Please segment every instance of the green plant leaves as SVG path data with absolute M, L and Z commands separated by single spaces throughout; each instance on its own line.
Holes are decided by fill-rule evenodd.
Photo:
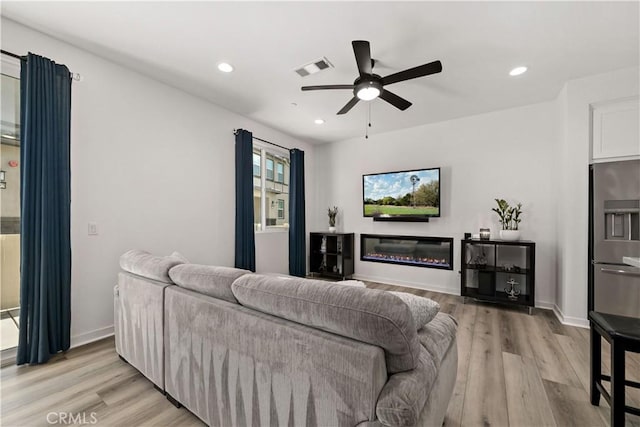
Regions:
M 515 206 L 511 207 L 506 200 L 497 198 L 493 200 L 495 200 L 498 206 L 497 208 L 492 208 L 492 211 L 496 212 L 500 219 L 499 221 L 502 226 L 502 230 L 518 230 L 518 226 L 521 221 L 520 215 L 522 214 L 522 205 L 523 204 L 519 203 Z

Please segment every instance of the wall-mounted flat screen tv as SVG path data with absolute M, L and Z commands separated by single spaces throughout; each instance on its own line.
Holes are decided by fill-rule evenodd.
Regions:
M 411 170 L 381 173 L 363 175 L 363 213 L 365 217 L 370 217 L 381 220 L 397 220 L 418 221 L 440 216 L 440 168 Z

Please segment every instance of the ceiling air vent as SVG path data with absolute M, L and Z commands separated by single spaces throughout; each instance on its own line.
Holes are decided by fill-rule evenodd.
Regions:
M 312 62 L 302 66 L 295 70 L 296 73 L 302 77 L 305 77 L 309 75 L 314 74 L 323 70 L 334 67 L 324 56 L 318 60 Z

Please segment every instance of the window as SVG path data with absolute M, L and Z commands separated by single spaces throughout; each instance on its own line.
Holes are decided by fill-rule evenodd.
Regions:
M 276 181 L 282 183 L 284 182 L 284 164 L 280 162 L 278 162 L 276 171 L 277 173 L 276 177 Z
M 278 219 L 285 219 L 285 200 L 283 199 L 278 199 L 278 210 L 277 215 Z
M 287 230 L 289 225 L 288 220 L 289 188 L 288 184 L 289 164 L 288 153 L 284 154 L 278 150 L 267 146 L 258 145 L 254 142 L 253 165 L 254 199 L 254 231 L 276 230 L 280 229 Z
M 253 153 L 253 175 L 256 177 L 260 177 L 261 167 L 261 155 L 260 151 L 256 152 L 255 150 Z
M 3 162 L 0 166 L 0 197 L 2 232 L 2 239 L 0 243 L 0 253 L 2 253 L 2 289 L 0 293 L 0 317 L 2 325 L 2 342 L 0 346 L 1 351 L 18 346 L 20 318 L 20 198 L 21 187 L 20 176 L 20 134 L 21 130 L 20 115 L 20 61 L 3 54 L 0 59 L 1 63 L 0 90 L 1 97 L 0 120 L 0 158 Z
M 266 175 L 267 179 L 273 181 L 274 179 L 274 163 L 273 159 L 267 158 L 266 163 Z

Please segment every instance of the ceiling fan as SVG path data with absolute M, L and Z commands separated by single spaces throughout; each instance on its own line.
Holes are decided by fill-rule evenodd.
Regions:
M 440 61 L 436 61 L 382 77 L 372 72 L 375 61 L 371 58 L 370 45 L 369 41 L 355 40 L 352 44 L 359 72 L 359 77 L 351 84 L 334 85 L 302 86 L 301 91 L 341 89 L 353 89 L 354 97 L 336 114 L 340 115 L 346 113 L 351 109 L 361 100 L 370 101 L 379 97 L 399 109 L 403 111 L 410 107 L 412 103 L 401 97 L 385 89 L 384 86 L 416 78 L 438 73 L 442 71 L 442 65 Z

